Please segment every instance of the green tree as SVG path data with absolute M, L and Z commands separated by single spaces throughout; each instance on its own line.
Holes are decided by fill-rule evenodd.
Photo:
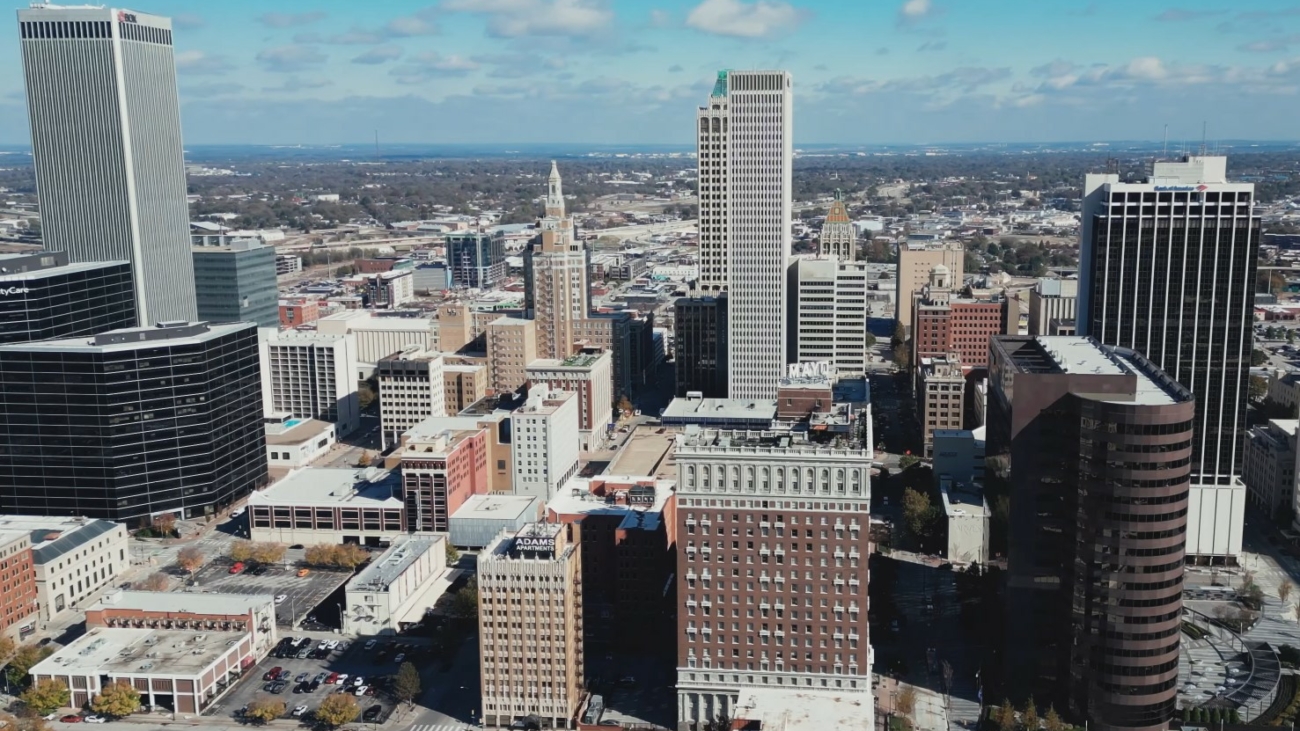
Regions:
M 1267 394 L 1268 388 L 1268 378 L 1252 375 L 1249 378 L 1249 399 L 1257 403 L 1262 402 Z
M 415 666 L 410 662 L 404 662 L 401 666 L 394 679 L 393 690 L 394 697 L 400 702 L 411 704 L 421 691 L 421 682 L 419 674 Z
M 54 648 L 47 646 L 25 645 L 18 648 L 9 662 L 5 672 L 10 684 L 21 686 L 26 685 L 29 681 L 30 669 L 54 652 Z
M 285 714 L 286 706 L 283 701 L 266 697 L 258 697 L 248 704 L 244 711 L 244 717 L 261 723 L 265 723 L 279 718 Z M 339 697 L 331 694 L 330 698 Z
M 477 619 L 478 607 L 478 592 L 476 584 L 472 578 L 468 583 L 453 595 L 450 610 L 452 616 L 465 620 Z
M 1032 700 L 1027 703 L 1025 708 L 1022 712 L 1022 723 L 1026 731 L 1039 731 L 1040 723 L 1040 719 L 1035 705 Z
M 901 457 L 899 461 L 900 469 L 905 470 L 910 468 L 921 462 L 920 458 L 914 455 L 907 454 Z
M 25 706 L 37 715 L 42 716 L 69 705 L 71 697 L 70 690 L 61 680 L 47 679 L 36 683 L 21 694 L 20 699 Z
M 1254 348 L 1251 353 L 1251 366 L 1256 367 L 1261 366 L 1268 362 L 1268 355 L 1262 349 Z
M 320 723 L 331 728 L 341 726 L 355 720 L 360 713 L 360 709 L 354 696 L 347 694 L 331 694 L 322 701 L 315 712 L 315 719 Z
M 897 695 L 895 701 L 895 710 L 903 716 L 911 717 L 915 710 L 917 699 L 917 693 L 915 687 L 911 685 L 904 685 Z
M 923 536 L 927 533 L 934 511 L 929 495 L 909 487 L 905 490 L 903 498 L 903 517 L 909 532 L 913 535 L 919 537 Z
M 450 543 L 450 541 L 446 541 L 445 545 L 446 563 L 449 567 L 459 562 L 460 558 L 460 553 L 457 548 Z
M 140 693 L 128 682 L 122 680 L 106 687 L 92 699 L 91 707 L 96 713 L 111 717 L 118 718 L 127 716 L 138 710 L 141 704 Z

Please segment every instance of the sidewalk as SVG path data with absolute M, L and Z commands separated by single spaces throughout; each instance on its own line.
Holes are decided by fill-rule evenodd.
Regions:
M 948 731 L 948 719 L 944 696 L 934 691 L 883 676 L 877 676 L 878 686 L 875 692 L 877 701 L 877 716 L 883 719 L 886 715 L 893 713 L 898 694 L 906 687 L 914 688 L 916 696 L 915 708 L 909 716 L 915 728 L 924 731 Z M 878 725 L 884 724 L 882 719 Z

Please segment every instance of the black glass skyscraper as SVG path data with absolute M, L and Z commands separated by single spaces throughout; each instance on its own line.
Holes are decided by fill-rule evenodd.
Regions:
M 500 234 L 491 234 L 484 232 L 465 231 L 446 234 L 447 267 L 452 279 L 452 286 L 489 289 L 506 278 L 507 270 L 504 237 Z
M 253 322 L 215 325 L 193 324 L 121 329 L 93 336 L 0 346 L 0 513 L 76 515 L 130 522 L 167 511 L 191 518 L 218 510 L 268 482 L 256 327 Z
M 124 261 L 69 263 L 66 252 L 40 252 L 31 254 L 0 256 L 0 343 L 13 343 L 89 335 L 137 325 L 130 263 Z

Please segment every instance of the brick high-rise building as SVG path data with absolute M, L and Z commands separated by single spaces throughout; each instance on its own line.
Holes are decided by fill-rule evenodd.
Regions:
M 31 541 L 32 531 L 7 530 L 0 532 L 0 589 L 3 597 L 0 601 L 0 634 L 16 640 L 21 640 L 35 633 L 38 616 L 38 586 Z
M 844 448 L 815 443 L 796 433 L 689 429 L 675 439 L 678 470 L 677 666 L 678 729 L 697 731 L 722 712 L 735 717 L 737 697 L 745 690 L 773 688 L 830 690 L 858 695 L 866 708 L 871 708 L 871 655 L 867 618 L 871 446 L 869 410 L 857 414 Z
M 588 256 L 584 246 L 576 237 L 572 218 L 566 215 L 562 184 L 556 165 L 552 162 L 544 215 L 540 223 L 542 229 L 540 247 L 531 253 L 534 317 L 537 323 L 537 351 L 542 358 L 565 359 L 574 352 L 577 338 L 574 329 L 575 322 L 587 319 L 589 308 L 588 275 Z
M 921 243 L 909 242 L 899 246 L 896 270 L 897 289 L 896 300 L 896 319 L 911 335 L 913 324 L 912 300 L 930 280 L 931 270 L 941 265 L 947 268 L 950 276 L 950 288 L 961 289 L 964 275 L 964 248 L 959 242 L 933 243 Z
M 446 532 L 449 528 L 448 520 L 470 496 L 489 493 L 488 462 L 489 433 L 486 427 L 459 430 L 449 429 L 430 434 L 421 429 L 412 430 L 399 451 L 403 491 L 407 514 L 407 524 L 412 530 Z
M 1088 337 L 1006 337 L 993 339 L 986 455 L 1010 474 L 1010 503 L 1007 607 L 1006 688 L 1014 701 L 1027 694 L 1103 731 L 1156 731 L 1167 728 L 1175 713 L 1183 607 L 1182 596 L 1195 405 L 1191 392 L 1132 350 L 1103 346 Z
M 963 372 L 963 363 L 957 353 L 943 355 L 924 357 L 917 365 L 916 397 L 919 408 L 919 417 L 922 429 L 924 453 L 926 457 L 933 457 L 934 432 L 938 430 L 962 429 L 966 377 Z
M 932 270 L 930 283 L 923 288 L 915 299 L 912 335 L 912 363 L 917 365 L 923 358 L 944 356 L 950 353 L 958 353 L 965 368 L 985 367 L 988 362 L 989 338 L 1005 333 L 1007 301 L 964 297 L 953 294 L 953 280 L 951 272 L 945 265 L 938 265 Z
M 529 364 L 526 371 L 530 385 L 543 385 L 548 388 L 572 392 L 578 396 L 580 437 L 583 451 L 589 451 L 598 448 L 606 442 L 614 420 L 612 388 L 612 354 L 608 350 L 584 351 L 563 360 L 549 359 L 539 359 Z

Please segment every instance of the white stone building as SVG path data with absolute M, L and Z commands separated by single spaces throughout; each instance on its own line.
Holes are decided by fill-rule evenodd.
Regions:
M 0 532 L 18 531 L 30 533 L 41 620 L 48 622 L 67 612 L 85 608 L 85 604 L 96 597 L 130 566 L 128 535 L 125 525 L 116 522 L 78 517 L 0 515 Z
M 529 382 L 536 385 L 544 385 L 548 388 L 572 392 L 578 396 L 581 449 L 587 451 L 600 448 L 607 440 L 608 428 L 613 422 L 612 353 L 607 350 L 599 353 L 580 353 L 564 359 L 538 359 L 529 364 L 526 371 Z
M 360 425 L 360 409 L 356 375 L 357 354 L 354 340 L 350 336 L 294 331 L 278 332 L 263 328 L 259 333 L 259 352 L 261 363 L 262 395 L 265 415 L 291 414 L 299 419 L 318 419 L 336 424 L 338 435 L 348 435 Z
M 345 590 L 345 605 L 342 632 L 354 636 L 398 633 L 403 626 L 420 622 L 427 609 L 433 607 L 451 582 L 444 581 L 448 573 L 446 563 L 445 534 L 417 533 L 402 536 L 394 540 L 390 547 L 347 583 Z
M 791 317 L 791 363 L 831 362 L 840 376 L 862 375 L 866 371 L 867 355 L 866 335 L 870 308 L 866 301 L 867 263 L 841 259 L 836 256 L 798 257 L 790 267 Z
M 534 496 L 544 503 L 577 472 L 579 461 L 579 410 L 577 394 L 536 386 L 531 388 L 525 404 L 512 414 L 513 428 L 513 494 Z
M 444 361 L 440 353 L 427 351 L 419 346 L 409 346 L 402 351 L 379 360 L 376 371 L 379 393 L 382 447 L 397 443 L 403 433 L 429 418 L 446 416 L 445 401 Z
M 1272 419 L 1266 424 L 1253 427 L 1246 431 L 1242 479 L 1246 486 L 1250 502 L 1270 517 L 1277 517 L 1292 508 L 1295 490 L 1297 449 L 1297 428 L 1300 424 L 1300 419 Z

